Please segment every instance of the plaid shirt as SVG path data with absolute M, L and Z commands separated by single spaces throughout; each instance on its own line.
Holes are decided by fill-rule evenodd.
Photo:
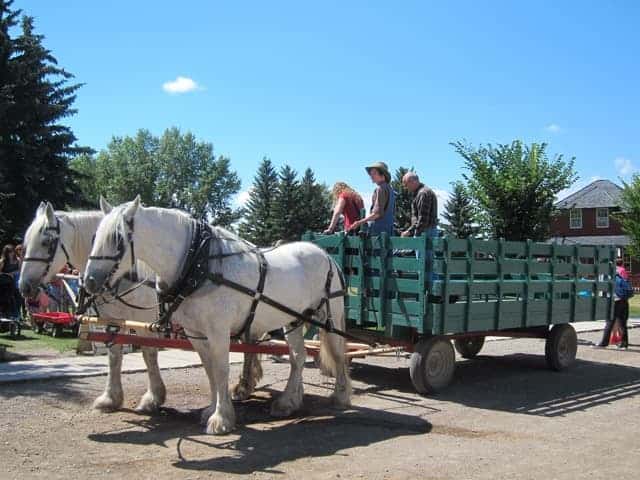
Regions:
M 412 235 L 417 236 L 421 235 L 427 229 L 436 227 L 438 222 L 437 215 L 437 197 L 434 191 L 421 183 L 412 201 L 411 212 L 411 225 L 408 230 Z

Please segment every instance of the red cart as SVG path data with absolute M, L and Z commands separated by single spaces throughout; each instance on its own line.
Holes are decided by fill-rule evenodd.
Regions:
M 49 332 L 53 337 L 59 337 L 63 335 L 64 330 L 70 330 L 74 336 L 78 336 L 79 326 L 80 324 L 74 315 L 66 312 L 49 312 L 45 313 L 33 313 L 32 317 L 35 324 L 35 328 L 37 333 Z

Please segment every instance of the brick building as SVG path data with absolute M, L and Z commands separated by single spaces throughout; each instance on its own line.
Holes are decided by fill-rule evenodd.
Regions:
M 621 211 L 620 207 L 622 188 L 609 180 L 597 180 L 569 196 L 558 201 L 556 205 L 560 212 L 557 216 L 552 219 L 551 228 L 551 242 L 566 244 L 578 243 L 588 245 L 594 245 L 613 244 L 619 247 L 619 255 L 623 257 L 627 269 L 632 276 L 635 285 L 640 285 L 640 262 L 626 253 L 625 249 L 630 243 L 629 237 L 625 235 L 618 221 L 611 215 Z

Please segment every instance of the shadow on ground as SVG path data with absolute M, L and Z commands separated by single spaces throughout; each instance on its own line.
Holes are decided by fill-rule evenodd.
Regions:
M 620 365 L 579 360 L 567 371 L 555 372 L 548 369 L 543 356 L 528 354 L 513 354 L 502 356 L 479 356 L 472 360 L 457 362 L 454 382 L 442 392 L 434 395 L 432 399 L 458 403 L 469 407 L 551 417 L 565 415 L 640 394 L 640 368 Z M 407 393 L 414 392 L 407 368 L 390 369 L 373 365 L 354 364 L 351 375 L 354 379 L 369 384 L 365 389 L 356 390 L 358 394 L 384 395 L 390 388 Z M 627 350 L 627 354 L 638 354 L 632 350 Z
M 365 446 L 407 435 L 422 435 L 430 432 L 432 427 L 429 422 L 418 416 L 361 407 L 355 407 L 346 411 L 338 411 L 331 408 L 327 398 L 313 395 L 305 395 L 305 410 L 293 419 L 275 420 L 268 413 L 270 397 L 254 398 L 236 405 L 239 428 L 233 435 L 222 437 L 202 435 L 202 427 L 198 426 L 199 411 L 182 412 L 166 408 L 157 416 L 138 421 L 129 421 L 130 430 L 92 434 L 88 438 L 94 442 L 166 446 L 169 441 L 177 439 L 177 451 L 178 459 L 173 465 L 178 468 L 188 470 L 209 470 L 240 474 L 256 472 L 281 473 L 275 468 L 280 464 L 306 457 L 319 457 L 333 455 L 340 455 L 340 451 L 359 446 Z

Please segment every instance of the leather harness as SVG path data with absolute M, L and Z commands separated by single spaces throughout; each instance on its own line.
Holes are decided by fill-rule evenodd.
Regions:
M 158 322 L 158 328 L 168 334 L 172 331 L 170 318 L 186 298 L 197 290 L 208 280 L 216 285 L 224 286 L 253 298 L 249 312 L 240 330 L 231 337 L 235 339 L 242 338 L 246 343 L 251 341 L 250 331 L 259 304 L 264 303 L 294 318 L 295 327 L 306 322 L 324 329 L 330 333 L 346 336 L 346 332 L 334 329 L 330 307 L 330 299 L 346 295 L 344 278 L 339 270 L 341 289 L 331 293 L 331 284 L 333 276 L 333 262 L 327 254 L 329 268 L 325 285 L 325 294 L 315 311 L 298 312 L 264 294 L 264 288 L 268 273 L 268 264 L 262 251 L 241 240 L 248 247 L 241 251 L 210 254 L 212 240 L 217 238 L 208 224 L 194 220 L 192 240 L 180 277 L 170 290 L 159 293 L 160 315 Z M 231 256 L 254 254 L 258 260 L 259 278 L 255 290 L 224 277 L 221 272 L 211 272 L 208 265 L 211 260 L 223 261 Z M 313 314 L 321 309 L 326 304 L 327 310 L 327 321 L 323 323 L 312 318 Z

